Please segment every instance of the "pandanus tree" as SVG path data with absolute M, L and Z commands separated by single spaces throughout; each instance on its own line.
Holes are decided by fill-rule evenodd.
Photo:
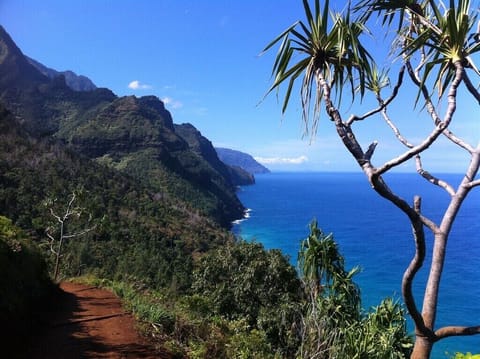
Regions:
M 355 267 L 349 271 L 345 269 L 345 261 L 332 234 L 325 234 L 318 226 L 316 219 L 310 225 L 310 233 L 307 238 L 302 241 L 298 257 L 298 267 L 303 282 L 307 300 L 302 314 L 301 321 L 297 325 L 301 340 L 297 354 L 299 358 L 353 358 L 388 359 L 405 358 L 411 351 L 412 344 L 411 339 L 407 334 L 403 308 L 398 303 L 386 298 L 376 307 L 367 312 L 362 311 L 360 291 L 354 280 L 355 275 L 359 272 L 359 268 Z
M 315 219 L 310 225 L 310 233 L 308 237 L 302 241 L 298 257 L 298 263 L 301 274 L 306 286 L 310 288 L 309 293 L 311 293 L 312 300 L 316 301 L 319 295 L 326 294 L 323 292 L 332 292 L 338 297 L 345 297 L 348 311 L 353 313 L 357 313 L 359 309 L 360 297 L 358 289 L 352 280 L 353 276 L 359 272 L 359 267 L 354 267 L 349 273 L 345 269 L 344 259 L 341 254 L 337 245 L 333 238 L 333 234 L 326 235 L 318 226 L 318 222 Z
M 328 358 L 333 354 L 337 341 L 345 339 L 342 330 L 346 327 L 351 327 L 360 320 L 360 292 L 357 286 L 353 281 L 353 277 L 358 271 L 358 266 L 347 272 L 345 268 L 344 259 L 340 252 L 332 234 L 325 235 L 315 219 L 310 225 L 310 234 L 301 242 L 301 246 L 298 256 L 298 266 L 308 299 L 306 314 L 302 320 L 302 341 L 299 351 L 300 357 L 305 358 L 309 357 Z
M 433 0 L 418 2 L 411 0 L 364 0 L 346 7 L 341 13 L 332 13 L 328 0 L 321 5 L 319 0 L 312 7 L 307 0 L 303 0 L 306 21 L 298 21 L 273 40 L 264 50 L 279 46 L 273 66 L 273 81 L 269 93 L 286 85 L 282 111 L 286 110 L 298 82 L 305 126 L 315 134 L 321 113 L 325 111 L 345 148 L 349 151 L 366 176 L 372 188 L 382 197 L 394 204 L 409 220 L 412 228 L 415 253 L 403 276 L 402 293 L 406 307 L 414 323 L 416 339 L 411 358 L 429 359 L 434 343 L 447 337 L 480 334 L 480 325 L 461 326 L 455 325 L 436 327 L 440 284 L 450 232 L 463 202 L 475 187 L 480 186 L 480 180 L 477 176 L 480 165 L 480 144 L 475 145 L 454 133 L 451 126 L 454 121 L 465 121 L 456 112 L 459 102 L 472 100 L 465 106 L 472 106 L 471 116 L 480 102 L 478 87 L 474 84 L 480 74 L 473 58 L 480 50 L 480 31 L 476 30 L 477 13 L 468 0 L 451 0 L 446 4 Z M 450 200 L 440 220 L 436 221 L 422 212 L 421 196 L 415 195 L 411 203 L 394 191 L 384 175 L 407 162 L 413 162 L 418 175 L 448 194 Z M 442 138 L 468 155 L 465 173 L 456 185 L 427 171 L 421 158 Z M 373 141 L 365 146 L 358 138 L 358 128 L 379 117 L 390 128 L 403 149 L 400 153 L 378 165 L 373 165 L 378 141 Z M 394 30 L 393 53 L 398 61 L 385 70 L 380 70 L 364 41 L 369 33 L 367 26 L 376 20 L 376 14 L 384 21 L 375 23 Z M 398 113 L 389 112 L 404 87 L 416 89 L 412 98 L 412 112 L 417 104 L 425 114 L 424 118 L 416 120 L 420 126 L 413 139 L 401 134 L 401 125 L 407 120 Z M 366 112 L 345 118 L 339 108 L 346 89 L 353 101 L 373 94 L 376 104 Z M 423 294 L 423 303 L 421 308 L 412 288 L 413 281 L 425 260 L 427 249 L 431 252 L 432 258 Z M 431 248 L 427 248 L 426 238 L 428 231 L 432 233 L 433 241 Z M 375 37 L 384 37 L 389 31 L 382 31 Z M 423 129 L 427 123 L 431 124 L 427 134 Z

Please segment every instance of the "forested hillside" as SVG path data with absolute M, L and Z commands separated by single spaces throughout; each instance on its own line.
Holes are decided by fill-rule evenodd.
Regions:
M 76 239 L 67 245 L 65 274 L 79 274 L 85 268 L 95 269 L 108 277 L 130 275 L 137 276 L 157 286 L 165 285 L 174 275 L 183 276 L 175 272 L 189 272 L 193 253 L 204 251 L 229 240 L 230 236 L 213 221 L 199 214 L 198 210 L 176 198 L 142 185 L 132 177 L 109 167 L 96 163 L 69 150 L 52 141 L 35 139 L 22 130 L 7 110 L 1 109 L 0 119 L 0 212 L 23 228 L 29 230 L 39 239 L 45 238 L 45 230 L 53 221 L 49 203 L 56 202 L 59 206 L 66 205 L 72 193 L 77 191 L 79 204 L 90 214 L 97 229 L 84 238 Z
M 47 138 L 58 141 L 77 153 L 130 175 L 153 190 L 180 199 L 226 228 L 232 221 L 241 217 L 244 209 L 235 194 L 235 189 L 225 165 L 219 161 L 213 148 L 209 153 L 220 164 L 214 168 L 209 164 L 213 159 L 204 157 L 204 153 L 193 151 L 187 142 L 176 133 L 170 114 L 158 98 L 150 96 L 140 98 L 132 97 L 118 97 L 107 89 L 96 89 L 92 91 L 74 91 L 66 84 L 64 75 L 51 79 L 40 72 L 21 52 L 3 28 L 0 28 L 0 100 L 15 116 L 30 135 L 36 138 Z
M 111 278 L 137 278 L 156 288 L 170 285 L 172 280 L 178 288 L 187 288 L 191 279 L 192 262 L 197 255 L 234 239 L 227 231 L 232 220 L 243 216 L 243 207 L 238 199 L 226 165 L 219 161 L 211 144 L 195 130 L 195 137 L 203 143 L 201 152 L 191 147 L 185 139 L 176 133 L 171 116 L 157 97 L 118 97 L 107 89 L 94 89 L 90 91 L 75 91 L 68 87 L 62 75 L 52 79 L 39 72 L 21 52 L 3 28 L 0 28 L 0 122 L 0 213 L 41 241 L 46 241 L 46 229 L 56 225 L 51 211 L 64 209 L 75 192 L 76 203 L 89 218 L 88 226 L 94 228 L 84 236 L 66 242 L 61 271 L 65 275 L 76 275 L 94 271 L 99 275 Z M 81 219 L 68 224 L 70 228 L 80 228 L 83 224 Z
M 155 329 L 151 334 L 158 335 L 172 354 L 179 358 L 195 352 L 198 357 L 232 357 L 242 353 L 256 353 L 266 358 L 272 357 L 272 351 L 289 355 L 295 352 L 298 343 L 291 325 L 301 295 L 300 284 L 294 269 L 278 251 L 267 252 L 258 244 L 237 243 L 228 229 L 232 220 L 242 217 L 244 208 L 234 192 L 240 170 L 230 168 L 220 161 L 211 143 L 189 124 L 176 125 L 160 100 L 154 97 L 118 97 L 105 88 L 78 92 L 68 87 L 63 76 L 51 79 L 39 72 L 23 55 L 4 30 L 0 29 L 0 199 L 0 213 L 28 233 L 38 246 L 53 278 L 56 257 L 60 261 L 60 278 L 79 276 L 93 277 L 94 282 L 109 283 L 140 320 L 151 323 Z M 227 290 L 221 294 L 224 305 L 217 306 L 208 288 L 213 285 Z M 8 269 L 23 273 L 30 264 L 13 261 Z M 274 314 L 277 306 L 285 307 L 289 318 Z M 20 298 L 29 295 L 22 289 L 11 294 Z M 60 255 L 59 242 L 66 235 Z M 67 238 L 70 233 L 82 233 L 77 237 Z M 228 291 L 228 282 L 237 283 Z M 230 306 L 241 301 L 240 308 Z

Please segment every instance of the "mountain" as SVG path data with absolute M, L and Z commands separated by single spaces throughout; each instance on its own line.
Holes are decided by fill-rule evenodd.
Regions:
M 0 265 L 9 267 L 1 273 L 5 284 L 0 299 L 13 314 L 4 318 L 34 332 L 35 314 L 48 312 L 23 274 L 40 284 L 38 264 L 46 263 L 49 272 L 59 264 L 61 278 L 83 277 L 98 284 L 111 285 L 119 295 L 127 297 L 146 323 L 152 323 L 152 337 L 166 356 L 185 357 L 194 352 L 207 357 L 223 357 L 243 351 L 242 343 L 255 336 L 254 351 L 260 357 L 274 353 L 295 353 L 292 343 L 294 323 L 300 303 L 301 288 L 294 269 L 278 251 L 265 251 L 262 245 L 237 240 L 229 230 L 232 221 L 243 217 L 244 208 L 236 196 L 235 168 L 225 165 L 219 158 L 211 142 L 190 124 L 175 125 L 163 102 L 155 97 L 116 96 L 111 90 L 98 88 L 88 91 L 75 91 L 67 83 L 66 76 L 46 76 L 25 57 L 2 27 L 0 27 L 0 226 L 13 238 L 5 244 L 0 239 Z M 31 258 L 17 240 L 17 227 L 37 244 L 40 255 Z M 23 315 L 13 304 L 27 300 L 35 303 L 35 311 Z M 18 333 L 10 328 L 14 338 L 28 337 L 30 333 Z
M 199 215 L 211 218 L 228 229 L 232 221 L 242 217 L 244 208 L 236 196 L 234 184 L 225 167 L 210 164 L 211 154 L 216 152 L 210 142 L 202 144 L 201 149 L 196 148 L 175 131 L 182 131 L 175 127 L 170 114 L 159 99 L 153 96 L 138 98 L 133 96 L 119 97 L 107 89 L 95 89 L 91 91 L 74 91 L 67 85 L 65 75 L 52 78 L 45 75 L 24 56 L 4 29 L 0 27 L 0 100 L 19 122 L 24 130 L 32 137 L 57 141 L 70 150 L 91 160 L 132 177 L 140 184 L 153 191 L 176 200 L 197 211 Z
M 45 238 L 45 228 L 52 225 L 49 203 L 66 206 L 73 192 L 77 193 L 78 205 L 90 214 L 96 227 L 91 235 L 65 243 L 65 262 L 62 272 L 68 275 L 76 275 L 87 268 L 96 271 L 97 275 L 113 278 L 136 278 L 155 287 L 167 286 L 174 277 L 178 286 L 188 286 L 192 260 L 195 255 L 231 241 L 231 236 L 208 217 L 200 215 L 194 207 L 176 197 L 152 189 L 128 174 L 98 163 L 48 138 L 40 139 L 28 134 L 19 121 L 7 110 L 0 106 L 0 212 L 37 239 Z
M 227 167 L 220 162 L 211 143 L 192 126 L 175 126 L 162 101 L 152 96 L 138 98 L 133 96 L 118 97 L 109 90 L 98 88 L 91 91 L 75 91 L 66 84 L 64 75 L 51 78 L 43 74 L 24 56 L 4 29 L 0 26 L 0 213 L 38 239 L 45 238 L 45 229 L 53 224 L 49 209 L 49 205 L 65 205 L 73 193 L 77 193 L 78 205 L 88 212 L 95 223 L 95 230 L 84 237 L 65 242 L 63 274 L 76 275 L 87 270 L 108 278 L 136 279 L 153 287 L 189 288 L 193 262 L 205 252 L 233 241 L 233 236 L 227 231 L 232 221 L 243 216 L 244 207 L 238 199 Z
M 231 166 L 235 166 L 241 168 L 249 173 L 254 174 L 268 173 L 271 171 L 259 163 L 249 154 L 234 150 L 225 148 L 215 148 L 219 158 L 225 163 Z
M 217 152 L 209 140 L 202 136 L 201 133 L 190 124 L 183 124 L 181 125 L 175 125 L 176 132 L 185 139 L 191 148 L 203 157 L 207 159 L 208 163 L 225 178 L 229 178 L 231 183 L 236 186 L 245 185 L 250 185 L 255 183 L 254 176 L 237 166 L 231 166 L 220 160 L 218 156 Z
M 240 186 L 251 185 L 255 184 L 255 179 L 254 175 L 246 171 L 242 168 L 237 166 L 233 166 L 227 165 L 229 172 L 231 180 L 236 186 Z
M 73 72 L 68 70 L 59 72 L 53 69 L 49 68 L 35 60 L 31 58 L 26 57 L 29 62 L 38 70 L 43 74 L 51 79 L 55 79 L 56 77 L 63 76 L 65 77 L 65 81 L 68 87 L 75 91 L 92 91 L 97 88 L 95 84 L 87 77 L 82 75 L 78 75 Z
M 24 90 L 40 84 L 48 82 L 48 78 L 32 66 L 4 29 L 0 25 L 0 86 L 2 89 L 2 97 L 5 97 L 5 92 L 12 95 L 16 88 Z

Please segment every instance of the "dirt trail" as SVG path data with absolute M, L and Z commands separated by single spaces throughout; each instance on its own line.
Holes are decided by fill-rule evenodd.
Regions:
M 62 290 L 56 310 L 49 318 L 44 330 L 34 337 L 32 343 L 27 350 L 26 357 L 31 358 L 120 358 L 168 358 L 168 356 L 158 352 L 139 335 L 135 329 L 135 320 L 131 315 L 125 312 L 121 305 L 120 300 L 109 291 L 85 285 L 65 282 L 60 285 Z

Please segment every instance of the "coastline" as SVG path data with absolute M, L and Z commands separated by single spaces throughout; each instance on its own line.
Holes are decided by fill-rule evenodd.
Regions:
M 250 214 L 252 211 L 252 209 L 248 208 L 247 207 L 244 211 L 243 217 L 239 219 L 232 221 L 232 226 L 237 225 L 243 222 L 244 221 L 248 220 L 250 218 Z

